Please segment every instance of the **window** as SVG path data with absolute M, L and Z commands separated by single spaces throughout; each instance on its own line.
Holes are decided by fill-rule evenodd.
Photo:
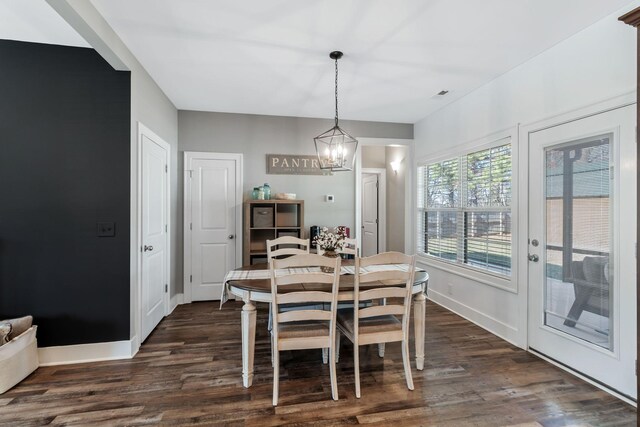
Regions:
M 511 193 L 512 173 L 511 144 L 509 143 L 465 154 L 433 163 L 418 166 L 418 253 L 424 255 L 504 275 L 511 275 Z

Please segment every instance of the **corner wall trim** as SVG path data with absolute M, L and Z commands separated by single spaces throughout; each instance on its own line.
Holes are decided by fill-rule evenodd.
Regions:
M 169 309 L 169 314 L 171 314 L 175 309 L 178 305 L 180 305 L 184 304 L 184 295 L 183 293 L 179 293 L 172 296 L 170 300 Z
M 92 362 L 125 359 L 131 359 L 137 351 L 134 346 L 137 341 L 137 336 L 130 340 L 63 346 L 43 347 L 38 349 L 38 354 L 40 362 L 38 366 L 50 366 Z
M 504 340 L 522 349 L 526 349 L 526 346 L 518 344 L 518 329 L 494 318 L 473 308 L 454 300 L 447 296 L 433 290 L 429 288 L 428 293 L 428 299 L 431 301 L 460 316 Z

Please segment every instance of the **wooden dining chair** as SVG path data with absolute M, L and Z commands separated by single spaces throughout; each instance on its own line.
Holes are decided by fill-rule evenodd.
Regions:
M 308 254 L 310 251 L 310 239 L 302 239 L 291 236 L 283 236 L 275 239 L 266 241 L 268 262 L 277 257 L 288 256 L 299 254 Z
M 361 398 L 360 385 L 359 350 L 360 345 L 376 344 L 401 341 L 402 353 L 407 386 L 410 390 L 414 390 L 409 357 L 409 323 L 412 289 L 415 273 L 415 257 L 396 252 L 387 252 L 364 258 L 355 258 L 354 301 L 353 308 L 338 310 L 337 321 L 339 332 L 347 336 L 354 346 L 354 362 L 356 397 Z M 386 298 L 386 304 L 360 307 L 361 302 L 380 300 Z M 407 268 L 384 268 L 398 263 Z
M 353 255 L 354 257 L 359 256 L 359 249 L 357 245 L 357 240 L 352 238 L 345 238 L 344 240 L 345 244 L 343 248 L 341 250 L 337 251 L 342 254 Z
M 291 236 L 284 236 L 271 240 L 266 240 L 267 254 L 269 264 L 273 258 L 278 258 L 300 254 L 306 254 L 310 253 L 310 239 L 302 239 Z M 272 308 L 270 304 L 269 311 L 268 330 L 271 331 L 272 327 L 272 319 L 271 314 Z M 296 306 L 290 306 L 289 309 L 296 309 Z
M 279 351 L 321 348 L 329 349 L 330 361 L 329 365 L 331 382 L 332 398 L 338 400 L 335 360 L 336 324 L 336 316 L 340 269 L 340 257 L 331 258 L 310 254 L 302 254 L 283 259 L 272 259 L 270 263 L 273 326 L 271 331 L 274 375 L 273 380 L 273 405 L 277 407 L 279 387 Z M 312 307 L 282 312 L 279 307 L 286 304 L 318 304 Z M 333 272 L 324 272 L 317 267 L 329 267 Z M 323 307 L 329 306 L 328 310 Z

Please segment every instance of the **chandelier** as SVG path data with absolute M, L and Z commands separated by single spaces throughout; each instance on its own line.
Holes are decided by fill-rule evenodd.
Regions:
M 339 51 L 332 51 L 329 56 L 335 61 L 335 118 L 334 127 L 314 138 L 315 147 L 321 169 L 333 171 L 349 171 L 353 169 L 358 141 L 353 137 L 339 127 L 338 108 L 338 61 L 344 54 Z

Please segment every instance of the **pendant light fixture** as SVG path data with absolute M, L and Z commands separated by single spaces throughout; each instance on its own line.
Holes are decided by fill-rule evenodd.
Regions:
M 320 169 L 334 171 L 349 171 L 353 169 L 358 141 L 353 137 L 339 127 L 338 108 L 338 61 L 344 54 L 339 51 L 332 51 L 329 56 L 335 61 L 335 120 L 334 127 L 314 138 L 315 146 L 320 166 Z

